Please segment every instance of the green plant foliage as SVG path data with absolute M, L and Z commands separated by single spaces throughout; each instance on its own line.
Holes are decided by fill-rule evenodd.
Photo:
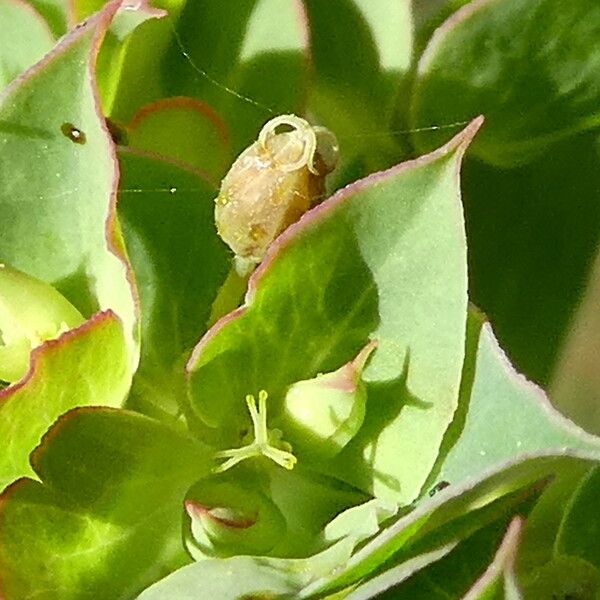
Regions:
M 79 328 L 64 334 L 57 340 L 48 342 L 33 351 L 30 371 L 21 382 L 0 392 L 0 438 L 9 441 L 0 455 L 0 487 L 2 488 L 19 477 L 30 475 L 29 454 L 39 442 L 42 435 L 61 414 L 77 406 L 96 405 L 121 406 L 129 386 L 129 362 L 121 325 L 113 313 L 107 312 L 96 316 Z
M 420 60 L 412 106 L 412 124 L 417 127 L 472 118 L 479 113 L 485 113 L 488 118 L 486 128 L 475 144 L 473 152 L 493 165 L 510 166 L 525 162 L 538 155 L 551 143 L 573 133 L 598 126 L 600 119 L 598 108 L 600 89 L 597 73 L 600 66 L 600 53 L 595 43 L 600 33 L 600 6 L 587 0 L 574 0 L 566 4 L 558 0 L 518 0 L 510 3 L 503 0 L 475 0 L 459 10 L 435 32 Z M 419 149 L 435 146 L 440 136 L 431 136 L 423 143 L 423 136 L 417 133 L 415 138 Z
M 210 106 L 189 98 L 174 98 L 145 106 L 135 116 L 127 128 L 127 144 L 133 148 L 165 156 L 201 172 L 215 181 L 225 172 L 230 163 L 229 132 L 227 126 Z
M 596 501 L 600 483 L 597 405 L 597 265 L 591 269 L 599 242 L 600 8 L 596 0 L 156 0 L 0 0 L 0 596 L 4 600 L 175 600 L 188 599 L 273 600 L 591 600 L 600 596 L 600 528 Z M 544 389 L 548 385 L 555 402 L 578 420 L 576 425 L 554 409 Z M 270 238 L 264 232 L 274 222 L 283 224 Z M 259 131 L 280 115 L 266 137 Z
M 134 382 L 132 402 L 145 411 L 158 409 L 172 415 L 179 411 L 184 382 L 183 369 L 186 353 L 206 330 L 212 304 L 229 268 L 229 258 L 224 244 L 217 238 L 212 220 L 214 188 L 194 173 L 155 157 L 122 148 L 119 155 L 121 171 L 119 213 L 130 257 L 135 270 L 141 305 L 142 357 Z
M 292 383 L 332 369 L 354 357 L 370 337 L 379 343 L 364 377 L 371 384 L 363 438 L 359 434 L 330 469 L 376 495 L 391 495 L 405 503 L 414 500 L 437 455 L 438 446 L 456 407 L 462 365 L 466 310 L 466 261 L 457 186 L 457 171 L 464 148 L 476 125 L 435 154 L 350 187 L 317 209 L 312 222 L 307 220 L 276 244 L 251 282 L 244 311 L 217 324 L 197 348 L 189 365 L 191 411 L 211 426 L 235 428 L 245 394 L 264 388 L 280 405 L 282 392 Z M 245 370 L 233 381 L 225 374 L 243 364 Z M 328 265 L 320 264 L 319 257 L 328 254 Z M 423 239 L 434 240 L 433 247 L 420 244 Z M 432 322 L 427 315 L 440 314 L 439 322 Z M 403 258 L 409 251 L 414 259 L 408 263 Z M 406 457 L 406 463 L 394 459 L 399 454 Z
M 3 591 L 8 597 L 79 598 L 95 598 L 100 593 L 111 598 L 130 598 L 159 576 L 188 561 L 180 542 L 181 530 L 181 504 L 187 487 L 208 473 L 209 463 L 203 446 L 158 422 L 137 414 L 106 409 L 80 409 L 64 416 L 46 436 L 32 457 L 32 464 L 42 483 L 29 479 L 20 479 L 5 492 L 0 510 L 0 566 L 3 576 Z
M 113 149 L 102 120 L 90 71 L 93 66 L 98 36 L 110 21 L 116 7 L 102 13 L 74 32 L 22 78 L 4 90 L 0 98 L 0 146 L 4 149 L 0 163 L 0 208 L 6 225 L 0 239 L 0 254 L 4 262 L 37 278 L 50 283 L 87 317 L 100 309 L 113 309 L 124 322 L 132 353 L 132 363 L 135 363 L 135 312 L 131 286 L 119 231 L 114 219 L 115 186 L 117 174 Z
M 54 37 L 47 24 L 37 11 L 25 3 L 18 0 L 1 0 L 0 5 L 0 36 L 2 40 L 2 45 L 0 49 L 0 89 L 4 87 L 20 74 L 50 51 L 54 43 Z

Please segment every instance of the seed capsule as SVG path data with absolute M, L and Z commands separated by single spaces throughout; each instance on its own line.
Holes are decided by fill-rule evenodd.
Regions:
M 258 139 L 237 158 L 222 182 L 220 192 L 215 201 L 215 218 L 219 234 L 235 253 L 238 270 L 250 269 L 262 260 L 269 245 L 285 229 L 293 223 L 322 198 L 325 192 L 325 176 L 334 169 L 337 161 L 338 145 L 334 134 L 325 128 L 311 126 L 307 121 L 293 115 L 282 115 L 267 122 L 259 134 Z M 275 131 L 282 126 L 289 126 L 293 130 L 280 133 Z
M 282 417 L 282 428 L 299 455 L 311 456 L 317 459 L 328 459 L 339 453 L 356 434 L 362 425 L 365 416 L 366 404 L 366 390 L 361 375 L 368 358 L 376 346 L 376 342 L 370 342 L 358 355 L 355 359 L 333 372 L 320 375 L 313 379 L 296 382 L 288 389 L 284 402 L 284 409 Z

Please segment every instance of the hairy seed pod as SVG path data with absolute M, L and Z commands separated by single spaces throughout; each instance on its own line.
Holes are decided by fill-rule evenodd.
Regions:
M 219 234 L 235 253 L 238 266 L 246 264 L 250 268 L 261 261 L 269 245 L 285 229 L 300 218 L 303 214 L 323 197 L 325 190 L 325 176 L 333 170 L 337 161 L 338 145 L 334 134 L 324 127 L 312 126 L 306 121 L 293 115 L 283 115 L 268 121 L 259 134 L 258 139 L 237 158 L 222 182 L 220 192 L 216 199 L 215 218 Z M 292 131 L 276 132 L 280 126 L 292 127 Z

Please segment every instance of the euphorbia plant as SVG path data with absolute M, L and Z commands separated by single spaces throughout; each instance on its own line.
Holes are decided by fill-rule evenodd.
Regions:
M 0 101 L 0 441 L 0 595 L 8 600 L 95 598 L 157 600 L 192 598 L 595 598 L 600 592 L 600 553 L 595 535 L 600 441 L 554 410 L 541 388 L 520 376 L 502 351 L 484 314 L 470 302 L 461 169 L 465 160 L 466 188 L 481 201 L 494 191 L 478 181 L 508 178 L 560 149 L 561 140 L 597 125 L 598 9 L 585 0 L 443 2 L 437 11 L 390 0 L 211 2 L 163 2 L 160 10 L 142 2 L 6 2 L 0 3 L 1 92 Z M 527 74 L 537 47 L 536 60 L 562 84 L 544 88 L 545 78 L 527 90 L 505 74 L 516 61 Z M 553 51 L 567 29 L 576 28 L 583 40 L 572 53 Z M 585 66 L 569 88 L 573 56 Z M 539 118 L 541 97 L 556 121 Z M 535 34 L 521 25 L 541 14 Z

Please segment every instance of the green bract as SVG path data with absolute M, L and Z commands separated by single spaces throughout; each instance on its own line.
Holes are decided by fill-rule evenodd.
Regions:
M 80 313 L 59 293 L 49 285 L 10 268 L 8 265 L 0 264 L 0 333 L 3 343 L 0 347 L 0 378 L 8 382 L 18 381 L 29 369 L 29 354 L 32 349 L 40 345 L 46 340 L 56 338 L 61 334 L 82 324 L 84 320 Z
M 376 344 L 371 343 L 351 362 L 332 373 L 322 374 L 311 380 L 296 382 L 287 390 L 284 402 L 283 426 L 294 446 L 308 455 L 324 458 L 331 458 L 345 447 L 361 428 L 365 417 L 367 394 L 365 386 L 361 379 L 362 370 Z
M 433 2 L 377 0 L 155 0 L 0 0 L 0 597 L 4 600 L 297 600 L 589 600 L 600 597 L 600 532 L 599 342 L 600 120 L 600 8 L 594 0 L 452 0 Z M 578 419 L 576 425 L 555 409 L 556 404 Z

